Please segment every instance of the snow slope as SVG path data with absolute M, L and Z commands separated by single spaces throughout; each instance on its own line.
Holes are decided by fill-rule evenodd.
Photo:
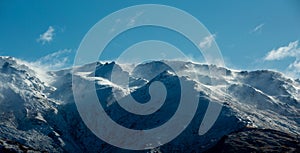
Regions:
M 79 116 L 73 97 L 72 86 L 72 77 L 78 77 L 87 82 L 94 82 L 97 90 L 97 94 L 105 111 L 113 120 L 119 124 L 132 129 L 147 129 L 156 127 L 165 123 L 173 116 L 179 104 L 180 92 L 179 80 L 191 86 L 194 91 L 198 93 L 199 103 L 196 113 L 190 125 L 174 141 L 153 150 L 165 152 L 179 151 L 183 152 L 204 151 L 216 144 L 224 135 L 246 128 L 272 129 L 295 135 L 300 135 L 300 83 L 277 72 L 262 70 L 249 72 L 232 70 L 211 65 L 180 61 L 154 61 L 136 65 L 132 72 L 123 64 L 98 62 L 76 67 L 76 71 L 69 69 L 47 72 L 43 72 L 51 79 L 44 80 L 35 69 L 20 60 L 10 57 L 0 57 L 0 140 L 10 140 L 38 151 L 61 152 L 112 152 L 116 151 L 127 152 L 133 152 L 109 145 L 98 138 L 88 129 Z M 165 86 L 168 92 L 165 103 L 158 111 L 150 115 L 142 116 L 136 115 L 127 112 L 118 105 L 112 91 L 117 91 L 122 98 L 131 94 L 138 101 L 142 103 L 147 102 L 150 98 L 148 91 L 150 84 L 155 81 L 161 81 Z M 223 105 L 222 110 L 214 126 L 204 135 L 199 136 L 198 131 L 206 110 L 210 103 L 217 105 Z M 112 80 L 111 76 L 112 70 L 119 76 Z M 126 86 L 125 77 L 129 77 L 129 90 Z

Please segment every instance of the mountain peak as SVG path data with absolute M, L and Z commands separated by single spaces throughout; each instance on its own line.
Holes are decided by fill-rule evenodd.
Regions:
M 176 151 L 169 148 L 175 148 L 179 150 L 189 150 L 199 148 L 203 151 L 214 145 L 225 135 L 250 127 L 254 127 L 262 129 L 269 128 L 296 135 L 300 135 L 300 122 L 299 118 L 300 108 L 300 82 L 287 77 L 280 73 L 267 70 L 249 71 L 239 71 L 221 67 L 193 62 L 177 61 L 154 61 L 130 66 L 113 62 L 97 62 L 75 67 L 76 71 L 68 69 L 46 72 L 42 73 L 53 80 L 47 84 L 40 80 L 40 72 L 26 63 L 12 57 L 0 57 L 0 130 L 1 134 L 0 140 L 12 140 L 36 150 L 77 152 L 107 150 L 111 152 L 123 151 L 118 148 L 109 145 L 98 138 L 88 129 L 80 117 L 74 100 L 72 78 L 79 76 L 83 82 L 94 82 L 98 98 L 106 113 L 117 123 L 128 128 L 138 129 L 155 127 L 168 121 L 179 106 L 181 91 L 178 82 L 190 85 L 191 91 L 197 93 L 199 100 L 197 111 L 191 123 L 180 136 L 166 145 L 159 147 L 163 150 Z M 118 92 L 124 99 L 131 94 L 139 103 L 145 103 L 151 99 L 149 92 L 150 84 L 157 81 L 165 85 L 167 93 L 165 102 L 159 110 L 150 115 L 135 115 L 126 111 L 119 105 L 113 92 Z M 217 120 L 211 129 L 203 136 L 198 135 L 199 126 L 205 115 L 206 110 L 211 103 L 223 106 Z M 88 89 L 77 89 L 82 92 Z

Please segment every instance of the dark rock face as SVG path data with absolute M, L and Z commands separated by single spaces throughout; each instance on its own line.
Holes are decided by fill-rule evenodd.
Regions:
M 47 151 L 37 150 L 36 150 L 28 146 L 26 146 L 15 141 L 9 140 L 0 139 L 0 152 L 3 153 L 11 153 L 26 152 L 30 152 L 32 153 L 37 152 L 35 153 L 40 152 L 45 152 Z
M 289 134 L 278 131 L 267 129 L 247 129 L 242 131 L 233 133 L 223 137 L 214 147 L 206 151 L 208 153 L 212 152 L 227 153 L 240 153 L 238 152 L 247 153 L 261 152 L 265 153 L 269 152 L 270 153 L 278 153 L 287 152 L 300 153 L 300 138 Z

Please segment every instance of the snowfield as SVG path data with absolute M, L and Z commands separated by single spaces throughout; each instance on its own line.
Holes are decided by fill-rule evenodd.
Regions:
M 41 72 L 32 66 L 12 57 L 0 57 L 0 151 L 10 151 L 23 152 L 28 151 L 69 152 L 141 152 L 121 149 L 108 144 L 96 137 L 86 126 L 81 119 L 76 107 L 72 90 L 72 77 L 78 77 L 84 82 L 94 82 L 101 104 L 109 116 L 117 123 L 125 127 L 133 129 L 147 129 L 159 126 L 167 122 L 173 115 L 179 105 L 180 91 L 179 80 L 194 87 L 192 90 L 198 93 L 199 101 L 196 113 L 188 127 L 174 140 L 158 148 L 143 151 L 180 152 L 202 152 L 214 146 L 223 136 L 249 128 L 270 129 L 296 136 L 300 136 L 300 82 L 277 72 L 265 70 L 251 71 L 238 71 L 212 65 L 180 61 L 154 61 L 133 66 L 134 65 L 119 64 L 114 62 L 106 63 L 97 62 L 75 67 L 76 70 L 68 69 Z M 159 81 L 164 84 L 168 92 L 165 102 L 159 110 L 150 115 L 134 115 L 121 108 L 117 102 L 112 91 L 117 92 L 119 97 L 125 97 L 131 94 L 138 102 L 145 103 L 151 98 L 148 92 L 150 84 L 155 81 Z M 211 129 L 203 135 L 199 135 L 199 129 L 209 103 L 222 106 L 222 110 L 217 120 Z M 112 68 L 117 75 L 112 79 Z M 127 88 L 127 81 L 125 77 L 129 78 L 129 88 Z M 165 65 L 170 65 L 173 69 Z

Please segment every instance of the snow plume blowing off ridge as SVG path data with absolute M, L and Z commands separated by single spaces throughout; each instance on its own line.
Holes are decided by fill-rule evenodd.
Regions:
M 34 151 L 39 152 L 145 152 L 153 151 L 164 152 L 203 152 L 218 146 L 240 141 L 239 135 L 255 136 L 255 139 L 262 139 L 275 147 L 281 144 L 287 145 L 291 148 L 296 147 L 293 143 L 300 144 L 296 137 L 300 135 L 300 81 L 289 78 L 283 74 L 267 70 L 249 71 L 238 71 L 216 66 L 183 61 L 152 61 L 132 66 L 110 62 L 96 62 L 76 67 L 76 72 L 70 68 L 59 69 L 67 62 L 66 57 L 47 66 L 49 58 L 67 54 L 71 51 L 64 50 L 52 55 L 47 56 L 36 62 L 26 62 L 10 57 L 0 57 L 0 152 L 11 150 L 18 152 Z M 179 82 L 183 82 L 188 87 L 192 87 L 190 92 L 197 93 L 197 108 L 190 108 L 196 111 L 191 121 L 178 136 L 168 143 L 157 147 L 146 146 L 145 150 L 132 151 L 114 146 L 97 137 L 82 119 L 78 111 L 78 105 L 74 99 L 72 79 L 74 77 L 84 84 L 92 84 L 95 88 L 99 103 L 105 113 L 116 123 L 128 129 L 141 130 L 157 128 L 167 123 L 181 106 L 180 99 L 181 92 Z M 141 104 L 145 104 L 151 99 L 151 95 L 159 94 L 152 90 L 152 83 L 161 82 L 167 93 L 161 106 L 151 114 L 138 115 L 128 112 L 118 100 L 132 97 Z M 203 135 L 199 134 L 199 130 L 206 115 L 206 111 L 211 103 L 223 107 L 214 125 Z M 76 85 L 81 94 L 76 96 L 82 97 L 87 96 L 90 89 L 84 89 L 84 85 Z M 105 130 L 112 139 L 118 136 L 110 128 Z M 134 136 L 124 133 L 124 139 L 136 138 Z M 91 120 L 95 118 L 94 112 L 88 112 Z M 172 132 L 176 130 L 177 124 L 167 130 Z M 144 140 L 135 139 L 134 143 L 144 142 Z M 250 145 L 252 141 L 247 139 L 247 143 L 240 143 Z M 169 133 L 161 133 L 160 137 L 164 137 Z M 257 138 L 257 134 L 268 137 Z M 82 105 L 91 105 L 88 101 Z M 93 124 L 101 126 L 102 122 Z M 112 73 L 119 74 L 112 77 Z M 182 103 L 189 103 L 189 99 Z M 276 131 L 270 131 L 264 129 L 271 129 Z M 211 75 L 212 72 L 219 75 Z
M 51 76 L 49 76 L 48 72 L 62 69 L 69 67 L 71 67 L 70 60 L 70 55 L 72 52 L 72 50 L 68 49 L 63 49 L 65 50 L 60 50 L 56 52 L 52 53 L 40 58 L 35 61 L 27 61 L 19 59 L 16 59 L 17 62 L 22 65 L 26 65 L 35 71 L 38 78 L 42 80 L 43 81 L 48 83 L 53 81 Z

